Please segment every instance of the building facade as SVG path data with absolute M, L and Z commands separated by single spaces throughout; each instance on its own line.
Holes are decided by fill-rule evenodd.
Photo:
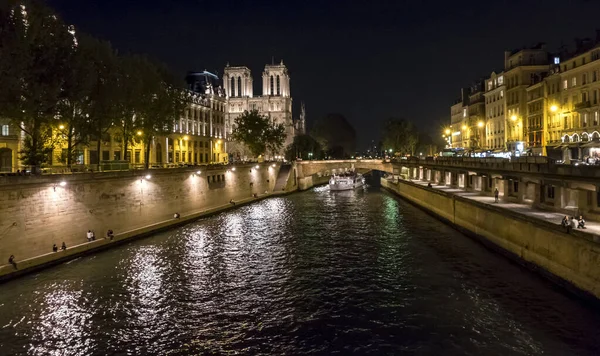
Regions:
M 298 120 L 294 120 L 292 112 L 292 100 L 290 86 L 290 76 L 287 68 L 281 60 L 280 64 L 271 64 L 266 65 L 262 74 L 262 95 L 255 96 L 253 90 L 253 79 L 250 69 L 244 66 L 225 66 L 223 78 L 223 85 L 227 99 L 226 112 L 226 131 L 229 135 L 234 129 L 235 119 L 247 111 L 257 110 L 260 114 L 268 117 L 276 124 L 284 124 L 286 136 L 285 146 L 291 144 L 295 135 L 303 133 L 305 125 L 304 108 Z M 236 159 L 243 159 L 245 154 L 242 145 L 235 143 L 231 143 L 228 152 Z
M 585 160 L 600 161 L 600 80 L 600 42 L 593 44 L 579 42 L 574 54 L 560 63 L 560 100 L 556 115 L 561 124 L 560 140 L 561 144 L 558 148 L 562 151 L 562 159 L 566 161 L 575 160 Z
M 506 119 L 505 115 L 506 109 L 506 100 L 505 93 L 506 87 L 504 81 L 504 72 L 492 72 L 489 78 L 485 80 L 485 109 L 486 113 L 485 124 L 485 136 L 486 148 L 497 152 L 501 152 L 505 151 L 506 139 L 505 127 L 506 123 Z

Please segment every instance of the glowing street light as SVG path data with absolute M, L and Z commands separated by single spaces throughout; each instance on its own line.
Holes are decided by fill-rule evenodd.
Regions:
M 68 184 L 64 181 L 62 181 L 59 183 L 61 187 L 67 186 L 65 185 Z
M 66 127 L 65 126 L 61 124 L 60 126 L 59 124 L 59 129 L 62 130 Z
M 558 108 L 556 105 L 553 105 L 550 107 L 550 111 L 555 112 L 559 109 Z
M 137 135 L 140 136 L 142 135 L 142 131 L 137 131 Z
M 187 135 L 183 137 L 183 140 L 188 141 L 189 139 L 189 138 Z
M 477 125 L 478 125 L 478 127 L 482 128 L 484 125 L 483 121 L 479 121 Z
M 512 121 L 516 121 L 517 120 L 517 116 L 516 115 L 512 115 L 511 118 Z
M 150 176 L 149 174 L 145 176 L 145 179 L 149 180 L 150 178 L 151 180 L 151 174 Z
M 464 124 L 462 127 L 462 130 L 466 130 L 467 128 L 466 124 L 465 126 Z
M 450 135 L 451 131 L 450 129 L 445 129 L 445 133 L 446 135 Z

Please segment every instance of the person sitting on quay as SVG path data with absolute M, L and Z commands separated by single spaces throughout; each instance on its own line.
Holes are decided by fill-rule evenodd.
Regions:
M 180 218 L 180 214 L 176 212 L 174 215 L 174 219 L 179 219 Z
M 90 242 L 92 241 L 93 234 L 91 230 L 88 230 L 87 234 L 86 232 L 86 236 L 89 243 Z
M 569 223 L 570 221 L 570 230 L 578 228 L 577 227 L 577 220 L 573 217 L 575 216 L 571 216 Z
M 14 255 L 10 255 L 9 260 L 8 258 L 8 263 L 12 265 L 13 265 L 14 268 L 17 269 L 17 264 L 16 264 Z
M 562 220 L 561 223 L 562 226 L 566 228 L 567 232 L 569 232 L 570 224 L 568 216 L 565 215 Z
M 432 184 L 429 182 L 427 185 L 428 188 L 432 188 Z
M 109 229 L 107 232 L 106 237 L 104 238 L 108 238 L 112 241 L 114 237 L 114 234 L 112 229 Z
M 577 228 L 586 229 L 585 225 L 585 221 L 582 216 L 581 214 L 579 217 L 578 224 Z
M 61 250 L 63 250 L 63 251 L 67 249 L 67 247 L 64 241 L 62 243 Z
M 57 252 L 58 250 L 58 248 L 56 244 L 55 245 L 54 243 L 52 248 L 53 252 Z
M 229 203 L 233 205 L 237 204 L 233 201 L 233 200 L 232 198 Z

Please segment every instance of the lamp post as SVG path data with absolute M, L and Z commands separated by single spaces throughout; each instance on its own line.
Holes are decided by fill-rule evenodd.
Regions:
M 311 152 L 308 153 L 309 160 L 312 160 L 313 153 Z

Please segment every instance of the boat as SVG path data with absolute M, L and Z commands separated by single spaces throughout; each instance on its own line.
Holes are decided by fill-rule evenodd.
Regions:
M 329 181 L 329 186 L 331 191 L 338 191 L 351 190 L 363 186 L 365 183 L 365 179 L 363 175 L 357 172 L 348 172 L 348 173 L 337 175 L 332 175 Z

